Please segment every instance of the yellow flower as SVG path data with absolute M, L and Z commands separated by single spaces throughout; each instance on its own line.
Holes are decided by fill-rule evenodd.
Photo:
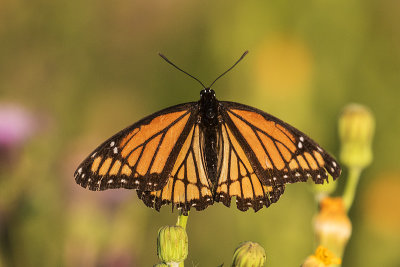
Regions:
M 341 259 L 336 257 L 333 253 L 326 248 L 322 246 L 319 246 L 316 250 L 314 255 L 309 256 L 305 261 L 302 266 L 303 267 L 324 267 L 329 266 L 333 264 L 341 264 Z
M 341 256 L 346 245 L 351 235 L 352 227 L 351 222 L 346 213 L 342 198 L 335 198 L 325 197 L 320 203 L 320 209 L 319 214 L 315 217 L 314 224 L 314 229 L 317 239 L 318 244 L 328 248 L 336 255 Z

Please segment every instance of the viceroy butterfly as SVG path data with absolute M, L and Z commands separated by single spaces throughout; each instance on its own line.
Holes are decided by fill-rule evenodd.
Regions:
M 202 210 L 216 202 L 220 202 L 229 207 L 232 197 L 236 197 L 237 208 L 243 212 L 251 207 L 256 211 L 277 201 L 283 193 L 287 183 L 304 182 L 310 178 L 319 185 L 328 180 L 327 172 L 335 179 L 340 175 L 341 169 L 338 163 L 312 139 L 292 126 L 271 115 L 252 107 L 237 103 L 217 100 L 214 91 L 210 87 L 222 76 L 236 65 L 247 54 L 247 50 L 234 65 L 218 77 L 209 87 L 205 87 L 199 80 L 176 66 L 164 56 L 160 54 L 167 62 L 198 81 L 204 88 L 200 93 L 200 101 L 176 105 L 157 112 L 133 124 L 110 138 L 93 151 L 80 165 L 75 172 L 75 179 L 78 184 L 91 190 L 103 190 L 113 188 L 136 189 L 138 196 L 146 205 L 159 211 L 162 205 L 172 203 L 172 209 L 176 206 L 185 215 L 192 207 Z

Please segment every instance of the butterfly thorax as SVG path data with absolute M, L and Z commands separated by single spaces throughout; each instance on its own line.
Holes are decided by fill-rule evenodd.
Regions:
M 202 148 L 201 148 L 204 160 L 206 172 L 213 185 L 215 185 L 217 181 L 218 166 L 219 144 L 219 134 L 218 130 L 219 120 L 218 100 L 216 99 L 214 90 L 207 88 L 201 91 L 201 98 L 199 102 L 199 121 L 201 132 L 201 142 Z
M 218 100 L 216 99 L 214 90 L 207 88 L 205 89 L 204 89 L 200 92 L 201 98 L 199 102 L 201 123 L 204 127 L 210 127 L 217 126 L 218 124 Z

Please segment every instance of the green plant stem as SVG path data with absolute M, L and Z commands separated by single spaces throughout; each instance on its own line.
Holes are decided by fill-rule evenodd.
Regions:
M 343 197 L 343 201 L 347 212 L 349 211 L 353 203 L 357 187 L 359 180 L 361 174 L 362 168 L 358 167 L 352 167 L 350 168 L 349 169 L 349 173 L 346 185 L 344 190 Z
M 183 227 L 182 228 L 186 230 L 186 227 L 189 214 L 187 215 L 183 215 L 180 211 L 180 215 L 179 213 L 176 225 L 179 226 Z M 184 267 L 184 261 L 180 262 L 177 266 L 182 267 Z
M 186 228 L 188 217 L 190 215 L 186 215 L 188 216 L 182 214 L 181 212 L 178 216 L 178 219 L 176 225 L 179 226 L 180 226 L 186 230 Z

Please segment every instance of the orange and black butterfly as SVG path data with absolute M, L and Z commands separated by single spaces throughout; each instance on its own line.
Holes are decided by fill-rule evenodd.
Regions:
M 305 181 L 311 178 L 316 184 L 321 184 L 328 179 L 328 172 L 335 180 L 340 174 L 341 170 L 339 164 L 313 140 L 303 133 L 279 119 L 260 110 L 242 104 L 217 100 L 214 91 L 189 74 L 184 72 L 204 85 L 199 101 L 177 105 L 157 112 L 137 122 L 113 136 L 103 143 L 81 163 L 75 173 L 76 182 L 82 186 L 91 190 L 103 190 L 113 188 L 136 189 L 138 196 L 148 206 L 159 210 L 162 205 L 171 203 L 185 214 L 193 207 L 200 211 L 216 202 L 221 202 L 229 207 L 232 197 L 236 197 L 237 208 L 243 212 L 251 207 L 256 211 L 277 201 L 284 191 L 285 184 Z M 221 75 L 217 79 L 234 67 L 245 55 L 247 51 L 233 66 Z M 169 64 L 174 64 L 161 55 Z

